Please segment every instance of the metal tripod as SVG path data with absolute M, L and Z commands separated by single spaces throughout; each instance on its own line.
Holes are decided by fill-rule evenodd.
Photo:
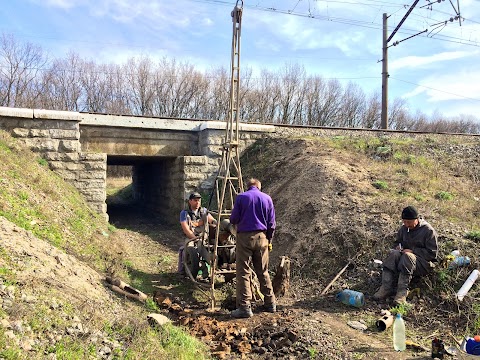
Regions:
M 215 275 L 220 274 L 234 274 L 237 270 L 231 270 L 217 269 L 217 265 L 218 249 L 222 247 L 232 248 L 236 245 L 219 245 L 220 225 L 222 220 L 229 217 L 233 208 L 234 200 L 237 194 L 244 191 L 240 162 L 239 149 L 239 97 L 240 75 L 240 47 L 241 25 L 243 6 L 243 0 L 237 0 L 236 6 L 231 13 L 233 25 L 232 47 L 231 60 L 231 76 L 230 89 L 229 112 L 227 121 L 224 141 L 222 145 L 222 157 L 217 175 L 215 181 L 215 188 L 212 194 L 217 205 L 217 210 L 211 210 L 212 215 L 216 218 L 217 224 L 212 254 L 210 273 L 211 304 L 212 310 L 215 306 Z M 213 199 L 209 199 L 211 204 Z

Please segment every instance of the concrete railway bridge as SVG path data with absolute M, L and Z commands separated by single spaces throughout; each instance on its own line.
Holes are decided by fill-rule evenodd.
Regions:
M 107 215 L 106 192 L 107 166 L 112 165 L 132 166 L 132 185 L 134 199 L 145 208 L 155 214 L 165 223 L 177 222 L 179 210 L 184 207 L 186 198 L 191 191 L 198 191 L 207 194 L 213 187 L 222 153 L 222 145 L 225 134 L 225 122 L 111 115 L 61 111 L 0 107 L 0 128 L 23 142 L 33 151 L 38 153 L 49 162 L 49 167 L 75 186 L 84 196 L 91 207 L 97 212 Z M 244 149 L 257 139 L 275 131 L 274 126 L 268 125 L 241 124 L 241 140 L 240 149 Z
M 132 166 L 132 184 L 134 200 L 165 223 L 178 223 L 178 212 L 184 207 L 187 196 L 192 190 L 208 194 L 213 187 L 222 153 L 222 145 L 225 134 L 225 121 L 160 118 L 98 114 L 63 111 L 0 107 L 0 128 L 23 142 L 33 151 L 38 153 L 49 162 L 50 168 L 76 187 L 84 196 L 91 208 L 107 217 L 106 191 L 107 165 Z M 240 152 L 260 138 L 275 136 L 280 137 L 303 136 L 362 136 L 385 137 L 460 136 L 464 135 L 418 133 L 382 130 L 332 128 L 255 124 L 241 123 L 240 128 Z

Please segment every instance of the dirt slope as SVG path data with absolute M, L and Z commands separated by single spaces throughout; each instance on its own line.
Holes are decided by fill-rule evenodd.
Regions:
M 256 143 L 241 159 L 244 177 L 256 176 L 263 181 L 263 190 L 271 195 L 276 206 L 278 223 L 272 255 L 272 270 L 282 254 L 292 258 L 292 284 L 287 296 L 278 299 L 280 312 L 273 314 L 256 313 L 250 320 L 233 320 L 226 309 L 209 312 L 192 285 L 175 273 L 179 228 L 162 227 L 156 220 L 139 217 L 134 209 L 127 209 L 126 216 L 112 213 L 111 220 L 119 230 L 108 240 L 120 251 L 119 256 L 129 267 L 132 280 L 143 278 L 144 292 L 153 297 L 163 293 L 181 306 L 181 313 L 167 306 L 161 312 L 183 325 L 226 359 L 427 359 L 430 354 L 426 351 L 409 349 L 401 354 L 392 351 L 391 329 L 378 333 L 374 324 L 382 309 L 391 308 L 389 303 L 374 303 L 369 297 L 379 285 L 380 271 L 371 260 L 383 258 L 399 225 L 399 214 L 403 206 L 413 203 L 440 233 L 442 255 L 457 247 L 472 259 L 471 267 L 450 272 L 442 270 L 419 284 L 421 292 L 411 300 L 413 307 L 406 316 L 408 338 L 428 348 L 433 336 L 441 336 L 449 346 L 454 344 L 448 334 L 467 335 L 467 328 L 478 325 L 479 287 L 473 288 L 462 304 L 455 301 L 454 291 L 479 263 L 478 242 L 464 238 L 467 231 L 480 229 L 480 194 L 477 172 L 470 170 L 479 164 L 480 146 L 478 140 L 461 143 L 376 143 L 353 147 L 348 142 L 312 139 L 270 139 Z M 0 267 L 15 270 L 22 281 L 12 287 L 0 284 L 0 297 L 3 310 L 10 314 L 2 319 L 2 327 L 24 350 L 25 357 L 42 358 L 43 354 L 35 354 L 35 348 L 60 336 L 81 337 L 98 346 L 97 358 L 109 358 L 115 349 L 122 354 L 130 343 L 119 335 L 112 343 L 112 335 L 97 327 L 99 319 L 115 323 L 118 317 L 130 317 L 132 322 L 145 322 L 145 310 L 107 289 L 104 278 L 85 264 L 65 254 L 0 218 L 0 245 L 13 261 Z M 48 321 L 50 312 L 63 312 L 65 333 L 40 333 L 29 327 L 17 332 L 23 313 L 36 311 Z M 362 308 L 352 308 L 335 301 L 335 293 L 343 288 L 355 289 L 366 294 L 366 305 Z M 318 295 L 350 258 L 354 265 L 344 273 L 325 296 Z M 362 322 L 368 327 L 364 332 L 346 325 L 350 320 Z M 447 201 L 436 197 L 440 190 L 453 194 L 453 198 Z M 61 308 L 62 301 L 76 305 L 72 312 Z M 382 189 L 372 186 L 379 179 L 389 185 Z M 387 145 L 393 149 L 386 155 L 377 149 Z M 21 304 L 15 312 L 8 308 L 11 303 Z M 227 286 L 218 290 L 228 292 Z

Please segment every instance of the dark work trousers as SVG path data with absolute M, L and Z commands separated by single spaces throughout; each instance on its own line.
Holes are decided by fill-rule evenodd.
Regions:
M 249 307 L 252 299 L 251 284 L 251 277 L 249 263 L 250 258 L 252 259 L 253 267 L 260 283 L 260 290 L 264 296 L 264 304 L 268 306 L 275 303 L 275 298 L 272 285 L 268 271 L 269 259 L 268 241 L 263 231 L 255 231 L 251 232 L 243 232 L 237 233 L 236 246 L 236 299 L 237 307 Z
M 383 267 L 391 271 L 396 274 L 398 273 L 402 273 L 413 276 L 423 276 L 429 273 L 433 267 L 431 263 L 420 257 L 419 257 L 412 253 L 404 253 L 398 250 L 392 250 L 385 260 L 383 262 Z

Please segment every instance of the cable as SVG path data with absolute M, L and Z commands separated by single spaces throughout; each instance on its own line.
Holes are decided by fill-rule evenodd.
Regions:
M 298 13 L 293 11 L 270 7 L 252 6 L 246 5 L 243 7 L 261 11 L 280 13 L 286 15 L 290 15 L 318 20 L 328 21 L 366 28 L 377 29 L 382 29 L 383 24 L 377 24 L 365 21 L 320 15 Z M 453 36 L 438 35 L 434 38 L 437 40 L 473 46 L 480 47 L 480 42 L 478 41 L 467 40 L 462 38 L 458 38 Z M 197 2 L 225 4 L 232 5 L 226 1 L 218 0 L 190 0 Z M 347 1 L 334 0 L 326 2 L 334 2 L 348 4 L 364 4 L 362 3 Z M 399 33 L 403 33 L 409 35 L 413 34 L 410 32 L 418 32 L 418 30 L 408 29 L 403 28 L 403 31 L 399 31 Z M 380 2 L 388 4 L 392 6 L 397 6 L 399 5 L 386 2 Z M 430 36 L 421 36 L 425 38 Z
M 447 94 L 452 95 L 469 100 L 476 101 L 480 102 L 480 99 L 467 97 L 462 95 L 457 94 L 441 90 L 427 86 L 403 80 L 393 77 L 390 76 L 389 79 L 391 79 L 402 82 L 417 86 L 425 88 L 439 92 Z

